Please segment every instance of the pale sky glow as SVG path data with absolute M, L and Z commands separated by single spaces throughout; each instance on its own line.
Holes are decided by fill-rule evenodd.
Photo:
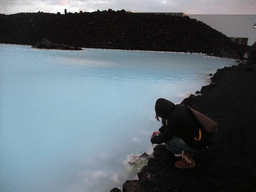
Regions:
M 105 10 L 112 9 L 116 11 L 124 9 L 127 11 L 144 12 L 183 12 L 187 14 L 256 14 L 256 0 L 0 0 L 1 4 L 0 9 L 0 13 L 6 14 L 10 14 L 24 12 L 36 12 L 40 11 L 54 13 L 58 12 L 63 13 L 65 8 L 70 12 L 80 12 L 78 11 L 90 12 L 98 10 Z

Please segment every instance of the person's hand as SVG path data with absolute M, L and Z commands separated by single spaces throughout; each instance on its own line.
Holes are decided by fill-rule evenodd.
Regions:
M 149 137 L 153 138 L 151 137 L 159 135 L 162 133 L 158 131 L 157 131 L 153 132 L 153 134 Z
M 155 132 L 154 131 L 152 135 L 154 135 L 152 136 L 158 135 L 162 134 L 160 133 L 162 132 L 156 131 Z

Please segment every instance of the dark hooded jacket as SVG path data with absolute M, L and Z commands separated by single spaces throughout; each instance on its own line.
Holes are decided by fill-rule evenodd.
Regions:
M 250 52 L 248 58 L 248 62 L 256 63 L 256 47 L 254 47 Z
M 157 100 L 155 107 L 156 115 L 168 121 L 168 125 L 164 125 L 158 130 L 162 133 L 157 136 L 153 136 L 150 141 L 154 144 L 160 144 L 169 141 L 174 135 L 181 138 L 187 145 L 195 149 L 205 149 L 209 144 L 209 135 L 205 132 L 200 124 L 190 111 L 188 110 L 186 106 L 182 105 L 177 105 L 163 98 Z M 195 138 L 199 139 L 199 128 L 201 131 L 201 140 L 197 141 Z

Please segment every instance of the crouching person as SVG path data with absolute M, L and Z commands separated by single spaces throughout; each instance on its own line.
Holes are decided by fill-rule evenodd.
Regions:
M 156 119 L 160 121 L 160 117 L 162 122 L 162 127 L 157 131 L 153 132 L 151 139 L 151 144 L 158 144 L 165 143 L 166 148 L 173 153 L 176 157 L 180 157 L 182 159 L 174 164 L 176 167 L 182 169 L 191 168 L 195 167 L 195 162 L 192 157 L 193 154 L 199 154 L 206 150 L 210 144 L 210 137 L 208 133 L 204 130 L 202 126 L 199 122 L 187 107 L 182 105 L 176 105 L 170 101 L 162 98 L 157 100 L 155 105 Z
M 247 60 L 248 60 L 247 70 L 249 71 L 255 68 L 256 62 L 256 47 L 252 48 L 252 49 L 248 54 Z

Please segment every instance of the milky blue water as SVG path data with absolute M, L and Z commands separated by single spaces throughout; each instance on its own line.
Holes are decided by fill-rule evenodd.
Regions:
M 76 192 L 80 191 L 89 192 L 100 191 L 104 192 L 121 185 L 127 179 L 133 179 L 134 175 L 125 163 L 129 155 L 150 152 L 152 146 L 149 141 L 151 133 L 161 126 L 154 118 L 154 105 L 157 98 L 162 97 L 177 103 L 206 84 L 209 79 L 209 73 L 214 73 L 216 69 L 236 64 L 232 60 L 207 57 L 201 54 L 189 54 L 158 52 L 128 51 L 114 50 L 86 49 L 82 52 L 54 50 L 43 50 L 33 49 L 29 46 L 10 45 L 0 44 L 0 163 L 0 191 L 17 192 Z

